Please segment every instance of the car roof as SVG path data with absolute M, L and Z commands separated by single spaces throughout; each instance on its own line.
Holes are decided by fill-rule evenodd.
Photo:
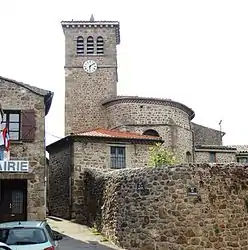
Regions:
M 2 242 L 0 242 L 0 246 L 8 246 L 8 245 Z
M 0 223 L 0 228 L 5 228 L 22 227 L 26 228 L 31 227 L 36 227 L 40 228 L 44 227 L 45 221 L 12 221 L 14 222 L 10 222 Z

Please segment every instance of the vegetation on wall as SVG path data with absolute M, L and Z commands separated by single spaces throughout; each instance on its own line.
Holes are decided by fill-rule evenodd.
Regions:
M 158 143 L 153 146 L 149 148 L 150 158 L 150 165 L 154 167 L 166 165 L 173 165 L 178 163 L 178 162 L 174 153 L 163 147 L 161 143 Z

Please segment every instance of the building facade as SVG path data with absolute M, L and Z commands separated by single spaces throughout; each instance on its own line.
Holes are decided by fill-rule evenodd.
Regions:
M 155 143 L 163 143 L 162 139 L 154 136 L 138 135 L 135 133 L 111 131 L 103 129 L 94 130 L 79 134 L 70 135 L 60 140 L 54 145 L 46 146 L 50 156 L 49 163 L 49 180 L 52 184 L 48 194 L 48 205 L 49 213 L 68 219 L 78 219 L 84 217 L 84 211 L 82 210 L 84 201 L 84 191 L 82 187 L 83 178 L 82 171 L 85 167 L 99 168 L 103 170 L 125 168 L 130 165 L 133 168 L 149 166 L 148 158 L 148 152 L 147 148 Z
M 53 96 L 52 92 L 41 89 L 19 82 L 6 78 L 0 77 L 0 87 L 1 105 L 4 113 L 1 125 L 2 129 L 7 128 L 9 134 L 10 144 L 8 153 L 4 152 L 6 157 L 2 158 L 0 162 L 0 221 L 24 220 L 29 219 L 44 219 L 46 215 L 45 169 L 46 165 L 45 148 L 45 117 L 50 108 Z

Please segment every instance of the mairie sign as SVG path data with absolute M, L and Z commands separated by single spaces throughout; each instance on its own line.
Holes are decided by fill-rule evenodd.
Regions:
M 15 161 L 0 161 L 0 172 L 29 172 L 29 161 L 24 161 L 19 160 Z

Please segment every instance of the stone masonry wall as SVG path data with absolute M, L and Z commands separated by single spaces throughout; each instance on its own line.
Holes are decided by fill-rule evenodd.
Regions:
M 194 123 L 192 123 L 192 128 L 194 132 L 195 145 L 222 145 L 222 137 L 220 137 L 220 131 L 199 125 Z
M 236 157 L 236 153 L 234 152 L 227 152 L 223 151 L 221 152 L 216 152 L 216 163 L 226 163 L 237 162 Z M 195 163 L 203 163 L 210 162 L 209 153 L 210 152 L 202 151 L 196 151 L 195 154 Z
M 142 133 L 149 129 L 153 129 L 157 131 L 164 141 L 164 146 L 170 148 L 176 153 L 177 157 L 181 162 L 185 162 L 186 152 L 190 152 L 192 155 L 193 143 L 193 137 L 190 125 L 189 117 L 187 113 L 177 108 L 169 106 L 156 104 L 138 103 L 120 103 L 109 106 L 107 106 L 106 113 L 107 111 L 108 125 L 111 128 L 116 128 L 127 131 L 134 132 Z
M 115 27 L 103 28 L 97 28 L 92 26 L 92 28 L 75 27 L 73 28 L 64 28 L 65 40 L 65 134 L 78 133 L 99 127 L 106 127 L 106 118 L 105 109 L 102 105 L 103 99 L 108 99 L 117 95 L 117 68 Z M 77 55 L 76 51 L 77 51 L 76 41 L 78 36 L 83 36 L 85 40 L 85 52 L 86 50 L 86 41 L 88 36 L 92 36 L 94 38 L 96 47 L 96 40 L 97 36 L 102 36 L 104 40 L 104 55 L 97 55 L 95 50 L 93 55 Z M 95 61 L 98 65 L 97 71 L 92 74 L 86 73 L 83 69 L 84 62 L 90 59 Z
M 82 180 L 83 176 L 83 172 L 85 168 L 97 168 L 103 170 L 110 171 L 110 146 L 115 144 L 110 143 L 90 142 L 74 142 L 74 169 L 73 180 L 74 180 L 72 192 L 73 201 L 72 204 L 72 218 L 85 221 L 85 217 L 82 205 L 84 202 L 84 190 Z M 120 145 L 127 147 L 126 148 L 126 167 L 132 166 L 134 168 L 148 166 L 149 163 L 148 150 L 149 145 L 137 144 L 129 144 L 125 145 L 124 143 Z
M 98 172 L 91 191 L 86 193 L 96 199 L 96 205 L 90 217 L 104 234 L 120 246 L 128 250 L 147 250 L 184 249 L 200 250 L 207 249 L 248 249 L 248 243 L 247 237 L 248 231 L 248 166 L 234 165 L 218 165 L 212 166 L 205 164 L 154 168 L 130 169 L 118 170 L 103 174 L 100 180 Z M 92 181 L 95 175 L 88 172 L 84 175 Z M 91 199 L 85 198 L 86 202 Z M 103 198 L 99 199 L 101 193 Z
M 48 198 L 49 196 L 48 205 L 49 214 L 59 217 L 67 219 L 71 218 L 70 217 L 70 163 L 71 157 L 70 152 L 70 146 L 69 144 L 62 148 L 58 151 L 50 152 L 49 157 L 49 183 Z
M 45 140 L 44 142 L 45 134 L 45 116 L 44 97 L 37 95 L 26 89 L 11 82 L 0 80 L 0 98 L 2 106 L 4 110 L 25 110 L 34 109 L 36 117 L 36 124 L 35 141 L 29 143 L 20 141 L 16 142 L 11 142 L 10 147 L 10 158 L 14 160 L 29 160 L 30 166 L 30 173 L 1 173 L 1 179 L 28 179 L 27 215 L 28 219 L 45 219 L 46 215 L 45 188 Z

